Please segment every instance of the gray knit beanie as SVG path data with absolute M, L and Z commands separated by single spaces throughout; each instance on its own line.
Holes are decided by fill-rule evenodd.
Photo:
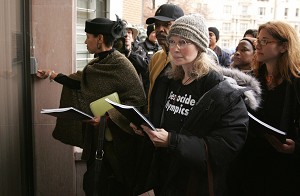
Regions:
M 169 32 L 168 39 L 172 36 L 181 36 L 181 37 L 191 41 L 205 52 L 207 52 L 207 49 L 209 45 L 209 38 L 208 29 L 202 16 L 198 14 L 193 14 L 189 15 L 186 15 L 181 17 L 177 19 L 171 27 L 171 28 Z

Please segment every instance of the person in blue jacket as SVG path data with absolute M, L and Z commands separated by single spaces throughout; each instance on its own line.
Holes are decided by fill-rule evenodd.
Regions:
M 219 30 L 215 27 L 210 27 L 208 28 L 209 32 L 209 48 L 213 50 L 217 55 L 218 56 L 219 64 L 224 67 L 229 67 L 230 63 L 231 63 L 230 54 L 228 53 L 219 46 L 218 47 L 217 43 L 219 39 Z

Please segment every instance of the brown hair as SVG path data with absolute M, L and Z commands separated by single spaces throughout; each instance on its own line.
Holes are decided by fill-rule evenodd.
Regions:
M 279 58 L 277 62 L 277 65 L 278 71 L 281 77 L 286 80 L 290 81 L 290 72 L 294 77 L 299 77 L 300 71 L 300 42 L 297 34 L 294 28 L 288 24 L 284 22 L 278 21 L 271 21 L 266 23 L 259 26 L 258 33 L 263 29 L 267 31 L 273 38 L 279 41 L 279 44 L 286 44 L 286 50 Z M 253 70 L 255 75 L 258 76 L 258 71 L 259 69 L 262 65 L 262 63 L 255 60 L 253 66 Z

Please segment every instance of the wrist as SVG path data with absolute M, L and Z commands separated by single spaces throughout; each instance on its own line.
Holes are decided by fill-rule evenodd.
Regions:
M 170 131 L 168 134 L 168 147 L 171 149 L 176 149 L 177 147 L 177 142 L 178 144 L 177 138 L 177 134 L 173 132 L 171 133 Z
M 55 73 L 53 69 L 49 74 L 48 79 L 49 77 L 49 79 L 51 83 L 55 77 L 54 75 Z

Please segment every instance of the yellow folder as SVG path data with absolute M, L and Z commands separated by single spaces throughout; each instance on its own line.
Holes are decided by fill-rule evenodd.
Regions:
M 113 108 L 113 106 L 106 101 L 105 102 L 105 98 L 109 98 L 109 99 L 114 101 L 118 103 L 120 103 L 119 97 L 117 92 L 115 92 L 111 94 L 101 98 L 97 100 L 90 103 L 90 108 L 92 112 L 95 117 L 99 117 L 105 114 L 109 109 Z
M 90 103 L 90 108 L 92 112 L 95 117 L 99 117 L 105 114 L 108 110 L 113 108 L 113 106 L 106 101 L 104 100 L 107 98 L 113 100 L 118 103 L 121 103 L 119 99 L 119 97 L 117 92 L 115 92 L 111 94 L 101 98 L 95 101 Z M 113 139 L 110 131 L 107 126 L 105 132 L 105 139 L 108 141 L 112 141 Z

